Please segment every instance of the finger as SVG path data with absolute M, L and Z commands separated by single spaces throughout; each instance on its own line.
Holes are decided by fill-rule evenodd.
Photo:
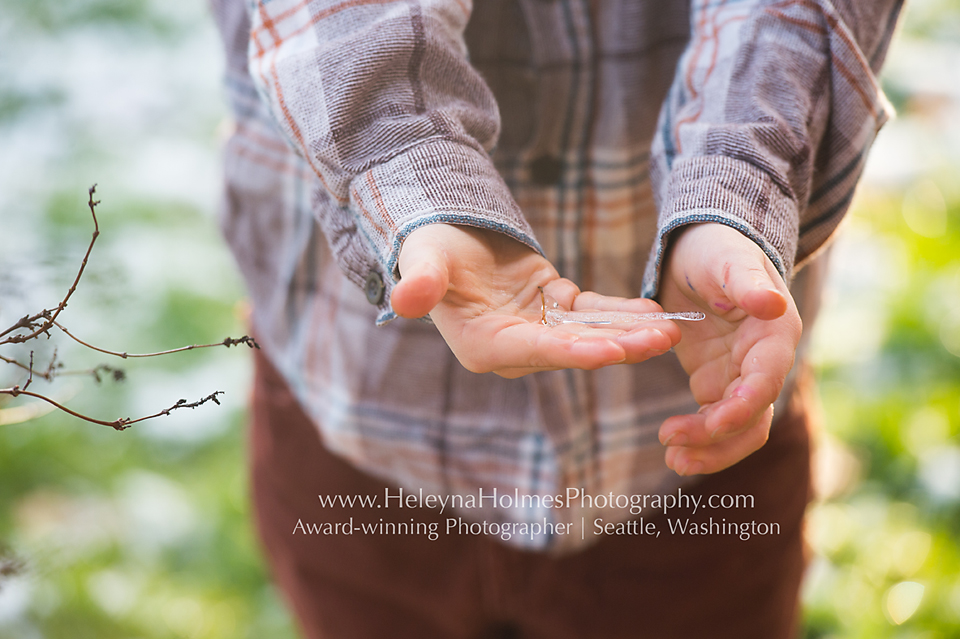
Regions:
M 757 410 L 740 397 L 733 397 L 703 407 L 697 414 L 672 416 L 663 422 L 658 434 L 660 442 L 666 446 L 678 446 L 698 448 L 713 446 L 718 443 L 739 435 L 756 426 L 771 406 L 771 403 L 760 405 Z M 722 420 L 722 427 L 717 427 L 717 420 Z
M 786 312 L 789 304 L 786 291 L 779 290 L 784 287 L 782 280 L 776 271 L 767 267 L 768 259 L 759 251 L 754 255 L 759 259 L 725 263 L 721 271 L 722 289 L 731 302 L 751 316 L 764 320 L 776 319 Z
M 670 351 L 667 349 L 658 348 L 647 345 L 640 345 L 638 338 L 636 343 L 623 344 L 626 356 L 618 360 L 612 358 L 608 361 L 590 361 L 582 357 L 587 351 L 572 354 L 572 358 L 564 359 L 553 359 L 559 364 L 553 365 L 539 364 L 535 366 L 497 368 L 490 371 L 509 379 L 520 377 L 531 373 L 555 370 L 566 368 L 577 368 L 587 370 L 594 370 L 609 365 L 638 363 Z M 662 337 L 662 333 L 655 336 L 649 336 L 651 343 L 657 343 Z M 597 344 L 589 344 L 590 349 L 596 348 Z M 578 362 L 573 358 L 579 358 Z M 587 348 L 585 344 L 580 345 Z M 542 358 L 541 362 L 547 360 Z
M 628 298 L 602 295 L 591 291 L 579 293 L 573 301 L 572 310 L 591 310 L 636 312 L 640 313 L 663 312 L 662 307 L 652 299 L 640 298 Z
M 668 447 L 665 456 L 666 465 L 682 476 L 718 472 L 735 464 L 761 448 L 767 442 L 772 421 L 773 410 L 771 406 L 753 427 L 737 435 L 705 447 L 676 446 L 672 445 Z
M 581 296 L 582 294 L 578 286 L 573 282 L 566 278 L 549 279 L 543 286 L 543 291 L 545 295 L 544 302 L 549 308 L 554 300 L 561 306 L 565 308 L 572 308 L 577 298 Z M 540 304 L 541 300 L 537 298 L 536 303 Z
M 699 414 L 704 418 L 703 435 L 702 439 L 693 439 L 698 434 L 688 433 L 692 446 L 694 441 L 700 444 L 721 440 L 751 427 L 764 412 L 776 401 L 789 370 L 789 366 L 772 374 L 765 371 L 752 372 L 744 378 L 736 378 L 728 388 L 723 399 L 704 405 Z M 664 437 L 684 428 L 684 423 L 670 423 L 670 428 L 665 431 Z
M 706 417 L 702 413 L 672 416 L 664 421 L 659 430 L 658 435 L 661 444 L 668 447 L 697 446 L 711 445 L 716 443 L 706 431 Z
M 415 318 L 426 316 L 444 298 L 449 285 L 449 277 L 445 254 L 435 245 L 420 243 L 414 250 L 401 254 L 401 279 L 391 294 L 391 303 L 395 312 L 402 317 Z
M 606 339 L 618 344 L 624 349 L 624 359 L 616 363 L 638 363 L 667 352 L 679 342 L 681 334 L 679 329 L 670 322 L 650 322 L 628 330 L 590 325 L 570 324 L 559 327 L 548 327 L 544 329 L 565 337 L 561 339 L 570 339 L 570 336 L 575 336 L 579 339 L 591 340 Z
M 626 358 L 626 352 L 614 338 L 603 336 L 595 337 L 551 328 L 527 322 L 512 322 L 502 327 L 495 326 L 497 322 L 494 318 L 478 319 L 468 323 L 461 335 L 461 344 L 472 356 L 468 361 L 460 360 L 467 368 L 476 372 L 499 371 L 512 368 L 552 369 L 557 368 L 569 368 L 592 369 L 623 362 Z
M 652 339 L 658 339 L 662 346 L 660 350 L 665 351 L 676 345 L 681 339 L 681 331 L 675 322 L 667 320 L 646 320 L 634 325 L 617 325 L 617 329 L 629 329 L 617 339 L 630 352 L 632 343 L 647 349 Z M 648 313 L 664 312 L 662 307 L 653 300 L 641 298 L 627 298 L 601 295 L 594 292 L 585 292 L 575 296 L 571 309 L 575 311 L 594 310 L 613 312 Z M 649 358 L 644 349 L 643 353 L 637 352 L 633 358 L 628 353 L 628 361 L 632 364 Z M 653 333 L 647 335 L 644 331 L 654 331 L 663 337 L 657 338 Z
M 732 381 L 724 392 L 724 399 L 707 409 L 707 429 L 713 437 L 737 433 L 751 423 L 778 398 L 794 361 L 796 345 L 800 335 L 799 327 L 781 327 L 782 332 L 762 338 L 746 353 L 740 368 L 740 376 Z M 785 318 L 777 321 L 781 324 L 787 322 Z
M 732 390 L 731 385 L 733 380 L 739 379 L 740 373 L 739 367 L 731 353 L 731 337 L 727 336 L 713 337 L 696 341 L 696 336 L 688 335 L 684 337 L 687 343 L 681 343 L 681 347 L 686 347 L 685 359 L 691 367 L 689 385 L 696 401 L 701 407 L 719 401 Z M 688 352 L 695 349 L 695 353 Z M 693 362 L 689 361 L 696 358 Z
M 645 323 L 641 327 L 634 329 L 617 336 L 618 343 L 624 348 L 626 355 L 624 363 L 638 363 L 667 352 L 679 343 L 681 336 L 681 331 L 676 325 L 668 321 L 659 321 L 655 322 Z
M 499 318 L 494 317 L 478 318 L 467 323 L 457 340 L 447 340 L 458 345 L 455 352 L 463 365 L 473 372 L 494 372 L 506 376 L 518 376 L 534 370 L 547 370 L 563 368 L 594 369 L 609 365 L 643 360 L 666 351 L 671 345 L 671 341 L 658 330 L 644 330 L 618 334 L 612 331 L 597 335 L 593 329 L 578 327 L 570 331 L 527 322 L 515 317 L 504 316 Z
M 705 413 L 706 421 L 704 429 L 710 438 L 715 441 L 721 441 L 731 436 L 735 436 L 750 428 L 772 404 L 775 399 L 775 395 L 767 402 L 763 398 L 770 395 L 764 393 L 760 393 L 745 384 L 740 384 L 737 388 L 734 395 L 712 405 Z
M 667 320 L 650 320 L 631 325 L 606 326 L 571 323 L 563 326 L 562 330 L 588 337 L 596 337 L 607 336 L 617 341 L 624 349 L 627 354 L 623 363 L 638 363 L 657 355 L 663 354 L 678 344 L 682 335 L 680 329 L 674 322 Z M 548 304 L 555 301 L 574 310 L 624 311 L 641 313 L 650 312 L 662 312 L 662 308 L 653 300 L 638 298 L 629 299 L 620 297 L 606 296 L 593 292 L 581 292 L 575 284 L 568 280 L 561 278 L 548 283 L 543 289 Z

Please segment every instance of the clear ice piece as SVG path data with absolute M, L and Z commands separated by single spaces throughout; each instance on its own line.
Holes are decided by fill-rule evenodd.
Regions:
M 623 311 L 603 311 L 597 310 L 569 311 L 558 308 L 545 309 L 542 322 L 549 326 L 557 326 L 563 324 L 606 325 L 632 325 L 647 321 L 662 320 L 675 320 L 698 321 L 705 319 L 705 314 L 701 312 L 650 312 L 646 313 Z

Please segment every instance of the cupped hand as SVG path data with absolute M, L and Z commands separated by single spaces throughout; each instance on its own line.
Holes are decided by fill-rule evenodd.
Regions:
M 679 342 L 680 330 L 672 321 L 648 321 L 627 330 L 570 324 L 553 327 L 542 325 L 540 287 L 566 309 L 649 312 L 662 310 L 652 300 L 611 297 L 581 291 L 570 281 L 560 277 L 551 263 L 535 251 L 508 236 L 489 230 L 443 224 L 432 224 L 417 229 L 405 239 L 398 259 L 401 279 L 392 292 L 391 303 L 397 315 L 414 319 L 428 314 L 463 367 L 474 372 L 494 372 L 509 379 L 533 372 L 565 368 L 594 369 L 614 364 L 639 362 L 667 351 Z
M 670 249 L 661 282 L 660 300 L 668 311 L 702 311 L 708 315 L 705 321 L 684 323 L 682 340 L 675 350 L 690 379 L 691 390 L 701 408 L 697 414 L 669 417 L 660 428 L 660 441 L 667 447 L 666 464 L 681 475 L 717 472 L 734 464 L 759 449 L 768 439 L 774 405 L 792 365 L 803 327 L 796 306 L 781 276 L 759 246 L 734 228 L 708 222 L 684 228 Z

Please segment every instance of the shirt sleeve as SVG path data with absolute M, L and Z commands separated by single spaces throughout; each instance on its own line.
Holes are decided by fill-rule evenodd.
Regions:
M 837 227 L 849 205 L 872 140 L 892 112 L 875 76 L 884 58 L 902 4 L 901 0 L 808 0 L 752 1 L 700 0 L 691 9 L 691 39 L 678 64 L 674 81 L 662 108 L 653 145 L 651 177 L 659 211 L 658 230 L 645 273 L 643 295 L 656 296 L 664 254 L 673 232 L 683 225 L 715 221 L 738 229 L 759 245 L 789 284 L 794 269 L 819 249 Z
M 499 134 L 499 113 L 492 93 L 468 61 L 463 35 L 471 10 L 470 0 L 261 0 L 252 5 L 249 69 L 260 96 L 268 105 L 290 144 L 305 158 L 322 185 L 313 208 L 342 269 L 361 288 L 382 277 L 385 292 L 370 299 L 380 307 L 379 324 L 393 318 L 388 295 L 398 277 L 398 253 L 405 237 L 420 226 L 441 221 L 497 230 L 541 252 L 529 226 L 488 156 Z

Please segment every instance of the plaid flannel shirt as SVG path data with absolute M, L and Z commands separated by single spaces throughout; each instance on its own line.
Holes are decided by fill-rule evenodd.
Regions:
M 900 12 L 900 0 L 703 0 L 690 3 L 647 0 L 213 0 L 227 52 L 227 85 L 236 125 L 225 149 L 224 231 L 249 286 L 256 334 L 316 425 L 326 446 L 362 469 L 403 487 L 439 494 L 563 495 L 569 487 L 591 494 L 649 494 L 676 489 L 682 480 L 666 468 L 656 431 L 667 416 L 696 411 L 685 373 L 672 353 L 637 365 L 540 373 L 514 380 L 468 372 L 459 365 L 431 324 L 396 318 L 389 305 L 404 237 L 421 225 L 446 222 L 498 230 L 541 252 L 584 290 L 629 297 L 655 295 L 665 247 L 677 227 L 706 220 L 731 225 L 759 244 L 786 280 L 828 240 L 847 209 L 871 142 L 890 111 L 875 77 Z M 486 507 L 466 515 L 489 521 L 577 521 L 600 514 L 597 504 L 576 503 L 568 509 Z M 569 549 L 587 542 L 577 537 L 542 535 L 511 540 L 536 549 Z M 607 519 L 628 518 L 626 509 L 603 511 Z

